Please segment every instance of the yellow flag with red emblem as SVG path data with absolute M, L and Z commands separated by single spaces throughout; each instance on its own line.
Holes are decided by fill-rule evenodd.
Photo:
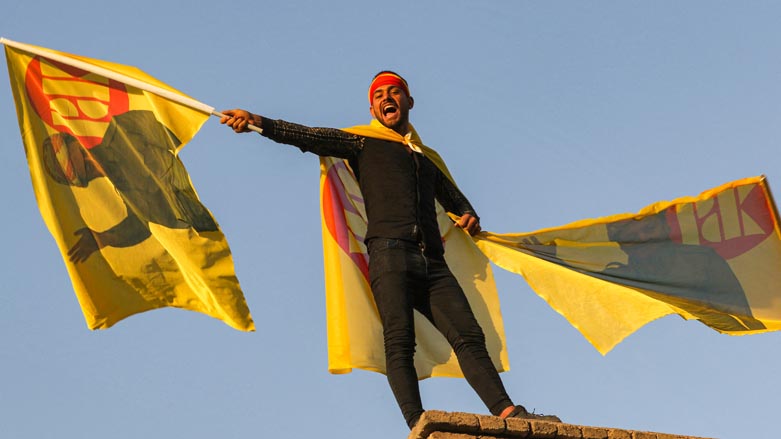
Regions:
M 626 337 L 647 323 L 668 314 L 677 314 L 686 319 L 695 319 L 720 332 L 733 335 L 753 334 L 781 329 L 781 233 L 779 229 L 779 216 L 764 175 L 735 181 L 704 192 L 698 196 L 653 204 L 636 213 L 580 221 L 567 225 L 523 234 L 504 234 L 484 233 L 476 238 L 477 245 L 496 265 L 524 276 L 532 288 L 584 335 L 604 355 Z
M 208 119 L 213 109 L 184 95 L 135 68 L 4 40 L 11 85 L 33 186 L 42 217 L 58 245 L 89 328 L 104 329 L 131 315 L 162 307 L 174 307 L 200 312 L 221 320 L 233 328 L 248 331 L 255 328 L 236 276 L 228 243 L 210 212 L 201 204 L 178 153 Z

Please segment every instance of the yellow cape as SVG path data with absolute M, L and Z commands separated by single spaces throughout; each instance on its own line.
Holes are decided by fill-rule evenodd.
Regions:
M 410 132 L 406 137 L 384 126 L 374 118 L 369 125 L 360 125 L 342 129 L 343 131 L 358 135 L 405 144 L 416 147 L 423 151 L 423 154 L 436 165 L 451 182 L 455 183 L 453 178 L 440 155 L 433 149 L 424 144 L 414 127 L 410 123 Z

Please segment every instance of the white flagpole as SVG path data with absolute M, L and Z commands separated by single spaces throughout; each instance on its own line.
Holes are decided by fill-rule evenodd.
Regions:
M 164 98 L 208 114 L 220 117 L 225 115 L 218 112 L 212 107 L 193 99 L 160 87 L 111 70 L 82 61 L 55 53 L 30 45 L 13 41 L 0 37 L 0 43 L 12 47 L 83 70 L 100 75 L 157 95 Z M 250 130 L 262 133 L 261 129 L 253 125 L 248 125 Z

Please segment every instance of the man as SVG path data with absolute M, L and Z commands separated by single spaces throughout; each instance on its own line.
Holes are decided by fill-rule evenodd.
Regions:
M 492 413 L 503 417 L 514 416 L 559 421 L 554 417 L 530 414 L 525 408 L 512 403 L 487 352 L 484 335 L 461 288 L 447 266 L 436 218 L 435 199 L 448 211 L 460 216 L 457 225 L 473 236 L 480 231 L 479 218 L 468 201 L 454 184 L 439 158 L 426 154 L 409 139 L 413 130 L 409 122 L 409 110 L 415 106 L 406 81 L 394 72 L 384 71 L 374 77 L 369 90 L 370 113 L 381 125 L 377 131 L 392 130 L 398 140 L 388 140 L 391 136 L 366 136 L 330 128 L 311 128 L 279 120 L 273 120 L 238 109 L 225 111 L 221 122 L 239 133 L 248 132 L 248 123 L 261 128 L 265 136 L 276 142 L 294 145 L 305 152 L 346 159 L 357 177 L 364 200 L 368 224 L 365 240 L 370 257 L 369 274 L 372 291 L 382 322 L 388 381 L 409 427 L 415 426 L 423 411 L 414 363 L 415 341 L 413 310 L 419 311 L 445 336 L 455 352 L 465 377 Z

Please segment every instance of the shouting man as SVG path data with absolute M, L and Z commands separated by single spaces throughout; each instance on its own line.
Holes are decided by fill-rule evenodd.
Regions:
M 409 121 L 409 111 L 415 106 L 407 82 L 395 72 L 384 71 L 374 76 L 369 89 L 370 113 L 380 124 L 379 130 L 392 130 L 398 141 L 386 140 L 394 136 L 363 136 L 332 128 L 313 128 L 268 118 L 239 109 L 225 111 L 221 122 L 239 133 L 248 132 L 248 123 L 261 128 L 263 135 L 276 142 L 293 145 L 305 152 L 346 159 L 357 178 L 364 201 L 368 224 L 365 240 L 369 255 L 369 275 L 372 292 L 382 322 L 388 381 L 408 425 L 411 429 L 424 411 L 422 404 L 414 362 L 415 342 L 413 310 L 420 312 L 444 335 L 453 348 L 465 377 L 493 415 L 504 417 L 509 416 L 559 421 L 556 417 L 529 413 L 523 406 L 513 404 L 507 393 L 486 349 L 485 337 L 458 282 L 447 266 L 436 217 L 435 199 L 448 211 L 460 217 L 456 224 L 472 236 L 480 232 L 479 217 L 469 202 L 452 181 L 439 157 L 428 153 L 409 140 L 413 130 Z

